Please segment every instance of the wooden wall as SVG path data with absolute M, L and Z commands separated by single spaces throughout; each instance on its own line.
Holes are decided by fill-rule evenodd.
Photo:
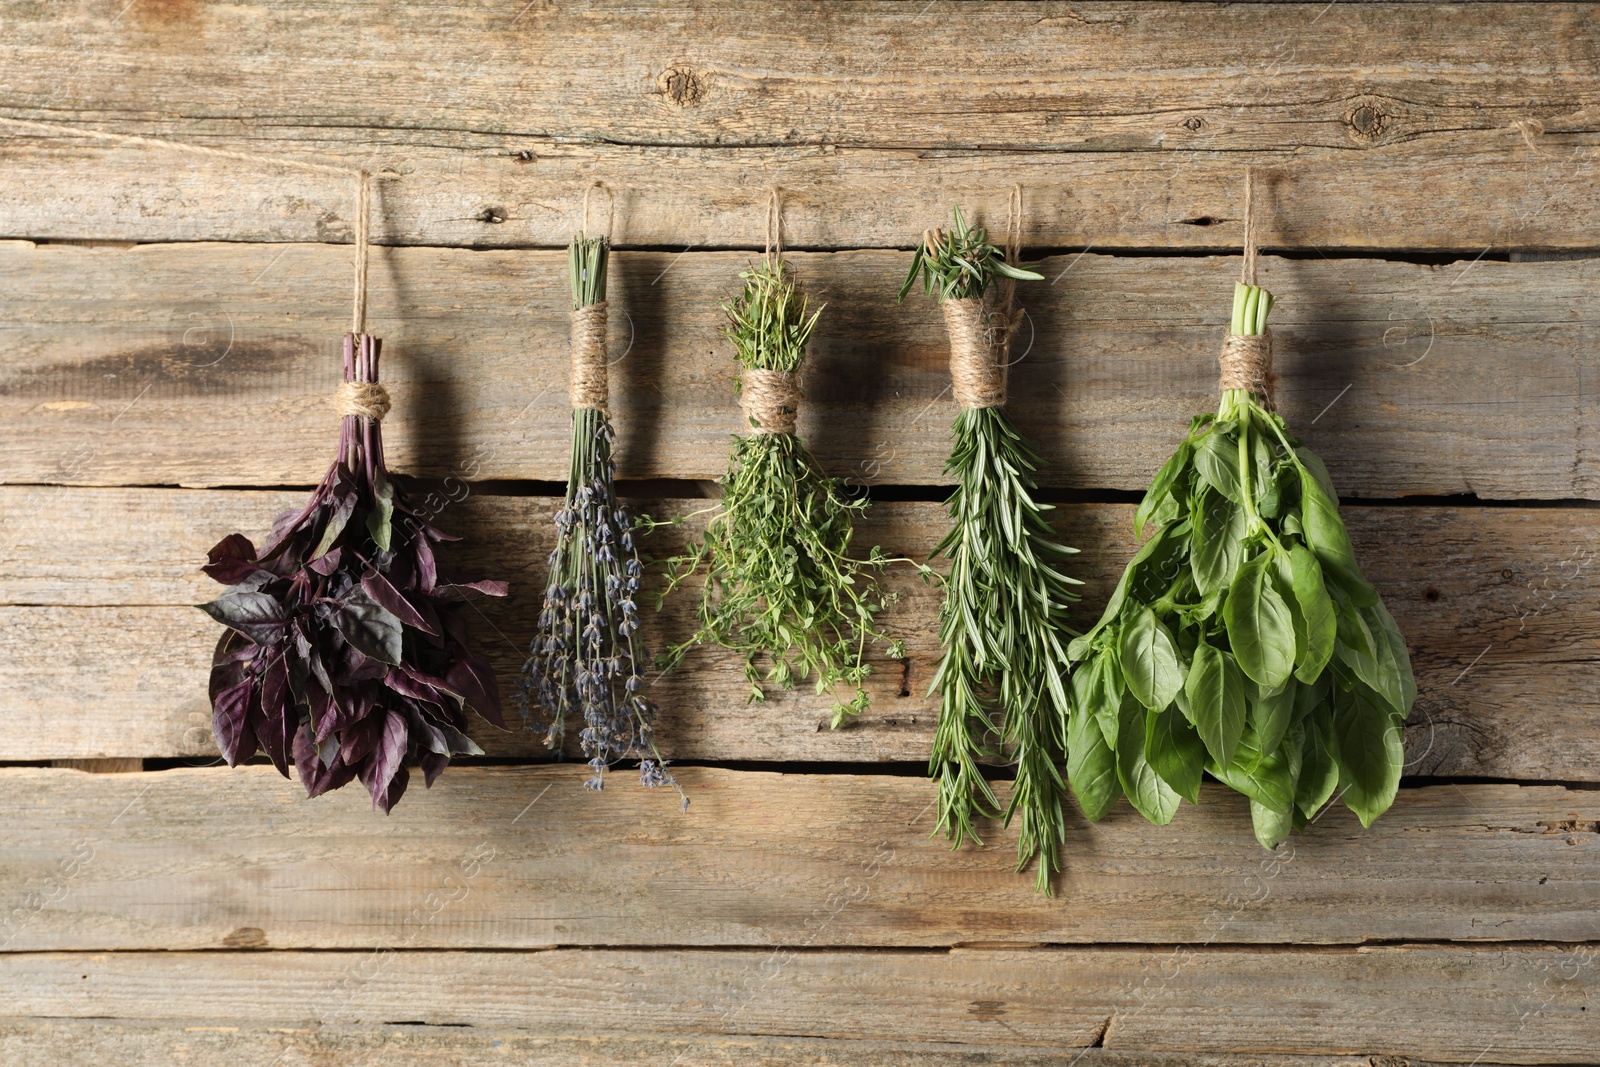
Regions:
M 737 663 L 706 652 L 661 685 L 661 735 L 692 805 L 618 777 L 598 796 L 525 733 L 480 729 L 487 750 L 383 818 L 356 789 L 310 802 L 267 767 L 217 767 L 204 684 L 214 624 L 190 606 L 210 594 L 196 563 L 223 533 L 258 532 L 320 476 L 332 452 L 336 348 L 348 311 L 352 193 L 340 178 L 0 126 L 0 857 L 0 1060 L 8 1064 L 1052 1064 L 1319 1067 L 1412 1063 L 1571 1064 L 1600 1061 L 1600 608 L 1593 501 L 1600 494 L 1594 249 L 1600 248 L 1600 14 L 1589 4 L 696 3 L 648 2 L 0 0 L 0 115 L 369 168 L 378 176 L 371 312 L 397 408 L 385 425 L 392 464 L 449 496 L 440 523 L 469 538 L 456 558 L 515 586 L 477 630 L 501 671 L 514 670 L 530 633 L 566 446 L 564 245 L 591 181 L 615 191 L 614 393 L 623 475 L 657 515 L 683 509 L 722 470 L 737 421 L 717 310 L 762 237 L 767 189 L 782 186 L 791 260 L 826 311 L 813 351 L 803 429 L 823 462 L 880 498 L 862 540 L 921 557 L 939 536 L 948 396 L 942 328 L 928 300 L 894 301 L 911 242 L 957 201 L 998 227 L 1013 182 L 1026 188 L 1026 245 L 1049 280 L 1022 290 L 1031 321 L 1011 409 L 1051 463 L 1042 477 L 1087 581 L 1086 625 L 1133 546 L 1129 503 L 1215 389 L 1215 357 L 1238 264 L 1242 167 L 1260 167 L 1283 411 L 1333 470 L 1358 549 L 1411 643 L 1421 690 L 1407 733 L 1408 776 L 1392 811 L 1367 832 L 1341 808 L 1269 855 L 1253 842 L 1244 802 L 1217 786 L 1163 829 L 1121 806 L 1099 826 L 1075 818 L 1053 900 L 1010 871 L 1011 835 L 957 854 L 929 838 L 935 594 L 904 573 L 890 624 L 907 638 L 906 660 L 877 662 L 871 712 L 838 732 L 809 692 L 747 707 Z M 650 620 L 658 645 L 683 632 L 683 611 Z

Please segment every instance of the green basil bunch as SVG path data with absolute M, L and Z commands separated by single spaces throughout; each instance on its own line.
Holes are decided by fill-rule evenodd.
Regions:
M 1181 797 L 1197 804 L 1203 770 L 1249 798 L 1256 839 L 1269 849 L 1306 824 L 1336 793 L 1369 826 L 1394 800 L 1403 762 L 1400 729 L 1416 696 L 1407 647 L 1389 612 L 1357 566 L 1326 468 L 1249 389 L 1224 389 L 1217 413 L 1195 417 L 1187 437 L 1156 476 L 1135 515 L 1136 534 L 1158 527 L 1129 563 L 1098 624 L 1071 644 L 1074 699 L 1067 740 L 1069 782 L 1088 818 L 1099 819 L 1123 792 L 1145 817 L 1158 825 L 1171 821 Z M 1256 286 L 1236 286 L 1232 333 L 1262 335 L 1273 297 Z

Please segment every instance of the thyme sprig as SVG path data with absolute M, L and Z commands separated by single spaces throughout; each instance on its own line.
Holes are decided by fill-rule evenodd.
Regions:
M 580 746 L 594 772 L 585 784 L 602 789 L 606 770 L 621 759 L 639 758 L 641 781 L 646 787 L 673 783 L 653 739 L 654 705 L 649 698 L 642 668 L 649 658 L 636 635 L 640 625 L 637 605 L 643 573 L 635 543 L 635 521 L 615 495 L 613 450 L 615 435 L 606 411 L 591 406 L 573 409 L 571 460 L 566 497 L 555 517 L 558 541 L 550 557 L 550 578 L 537 629 L 519 679 L 516 702 L 526 721 L 544 731 L 547 747 L 559 754 L 569 718 L 581 718 Z M 605 301 L 608 241 L 579 234 L 568 248 L 574 310 Z
M 1048 894 L 1064 837 L 1063 780 L 1059 768 L 1064 759 L 1071 696 L 1066 681 L 1067 613 L 1081 583 L 1062 572 L 1059 564 L 1077 551 L 1060 543 L 1046 516 L 1052 506 L 1034 501 L 1037 455 L 1000 407 L 962 408 L 952 430 L 953 447 L 945 469 L 957 484 L 947 503 L 953 526 L 932 554 L 950 560 L 939 624 L 943 655 L 931 686 L 941 700 L 928 773 L 939 783 L 937 829 L 958 847 L 968 840 L 980 843 L 974 820 L 999 814 L 999 802 L 980 769 L 985 759 L 1008 758 L 1016 776 L 1004 820 L 1019 819 L 1018 872 L 1037 860 L 1037 889 Z M 943 300 L 981 298 L 991 301 L 1004 280 L 1041 280 L 1041 275 L 1008 264 L 981 228 L 970 227 L 957 207 L 951 231 L 929 231 L 916 252 L 901 297 L 921 278 L 926 292 Z
M 900 645 L 878 627 L 875 617 L 889 598 L 870 577 L 892 561 L 875 545 L 864 559 L 850 554 L 854 522 L 867 507 L 867 500 L 848 496 L 840 480 L 826 475 L 795 433 L 756 432 L 735 436 L 719 502 L 703 536 L 667 562 L 663 599 L 703 569 L 707 577 L 698 607 L 698 630 L 664 657 L 666 666 L 676 665 L 693 646 L 709 641 L 742 655 L 750 702 L 764 701 L 766 686 L 789 689 L 799 680 L 813 680 L 817 694 L 832 696 L 834 728 L 866 709 L 870 700 L 863 683 L 871 671 L 865 657 L 871 645 L 884 645 L 891 657 L 904 655 Z M 806 346 L 820 315 L 787 277 L 783 261 L 764 260 L 742 273 L 743 292 L 724 309 L 728 320 L 723 331 L 743 368 L 796 373 L 804 363 Z

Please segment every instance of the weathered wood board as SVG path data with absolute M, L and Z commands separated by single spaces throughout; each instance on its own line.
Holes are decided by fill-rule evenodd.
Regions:
M 1263 944 L 1441 940 L 1600 941 L 1600 797 L 1592 791 L 1512 785 L 1446 785 L 1402 790 L 1393 810 L 1369 830 L 1339 807 L 1273 854 L 1256 844 L 1243 800 L 1215 785 L 1165 829 L 1151 826 L 1124 804 L 1097 826 L 1072 815 L 1054 899 L 1012 872 L 1016 838 L 991 823 L 984 848 L 951 852 L 933 831 L 933 787 L 920 775 L 804 775 L 683 767 L 678 789 L 644 790 L 633 775 L 615 771 L 599 796 L 584 787 L 585 766 L 450 769 L 430 791 L 417 785 L 386 819 L 356 787 L 313 801 L 269 767 L 182 769 L 127 776 L 18 768 L 0 777 L 0 820 L 9 827 L 0 899 L 16 902 L 0 927 L 8 951 L 254 948 L 528 948 L 560 945 L 923 946 L 1001 943 Z
M 1062 1052 L 1090 1045 L 1127 1052 L 1358 1054 L 1465 1062 L 1588 1063 L 1600 1032 L 1588 1008 L 1597 984 L 1592 948 L 1389 946 L 1354 950 L 1283 949 L 1271 952 L 1159 948 L 888 952 L 563 950 L 539 953 L 263 953 L 49 954 L 0 956 L 0 993 L 18 1015 L 114 1018 L 214 1026 L 218 1020 L 283 1028 L 280 1048 L 295 1049 L 327 1029 L 419 1021 L 485 1035 L 506 1029 L 605 1038 L 613 1034 L 683 1040 L 704 1035 L 778 1039 L 891 1040 L 947 1052 L 973 1045 Z
M 0 363 L 0 477 L 10 483 L 240 485 L 315 484 L 328 464 L 335 431 L 328 400 L 339 379 L 337 344 L 348 323 L 350 250 L 331 246 L 164 245 L 109 248 L 0 244 L 0 317 L 6 341 Z M 1584 442 L 1595 429 L 1597 401 L 1580 387 L 1596 360 L 1582 339 L 1594 311 L 1595 262 L 1415 264 L 1266 258 L 1261 281 L 1273 290 L 1280 408 L 1349 494 L 1364 497 L 1465 494 L 1488 498 L 1560 499 L 1595 496 L 1600 470 Z M 395 248 L 375 252 L 370 325 L 385 338 L 383 376 L 396 401 L 384 434 L 390 463 L 400 472 L 471 479 L 566 479 L 569 285 L 562 253 Z M 1011 413 L 1048 461 L 1040 479 L 1049 486 L 1142 490 L 1196 413 L 1216 405 L 1216 357 L 1238 268 L 1238 257 L 1155 259 L 1090 255 L 1050 257 L 1021 298 L 1029 314 L 1013 353 Z M 830 471 L 862 482 L 924 486 L 943 482 L 951 416 L 947 339 L 933 300 L 895 298 L 908 261 L 902 252 L 851 252 L 790 257 L 814 299 L 828 305 L 811 350 L 801 430 Z M 619 253 L 611 269 L 613 393 L 622 477 L 712 479 L 726 470 L 728 436 L 740 427 L 731 381 L 736 363 L 718 331 L 747 254 Z
M 301 502 L 303 493 L 0 487 L 0 669 L 0 759 L 88 756 L 214 756 L 205 681 L 218 626 L 191 607 L 219 591 L 198 569 L 207 549 L 235 529 L 259 536 L 277 513 Z M 1410 640 L 1421 692 L 1408 734 L 1409 774 L 1594 781 L 1600 746 L 1593 729 L 1600 671 L 1588 658 L 1594 644 L 1596 530 L 1588 510 L 1537 508 L 1344 508 L 1359 554 Z M 936 703 L 926 693 L 937 659 L 938 590 L 901 564 L 887 578 L 898 599 L 883 620 L 907 644 L 904 662 L 875 657 L 871 710 L 844 730 L 827 729 L 831 704 L 805 687 L 752 707 L 737 658 L 701 650 L 657 684 L 662 749 L 673 758 L 703 760 L 923 761 L 928 751 Z M 502 677 L 507 700 L 536 616 L 552 534 L 550 498 L 491 496 L 460 486 L 439 487 L 438 523 L 469 536 L 449 558 L 466 573 L 511 579 L 513 595 L 503 602 L 484 602 L 475 630 Z M 1086 582 L 1079 626 L 1089 625 L 1132 550 L 1131 506 L 1067 504 L 1057 514 L 1065 541 L 1084 547 L 1072 570 Z M 883 502 L 872 509 L 858 532 L 859 543 L 922 560 L 941 536 L 945 513 L 938 504 Z M 653 646 L 673 645 L 691 634 L 691 600 L 680 596 L 650 622 Z M 504 733 L 481 723 L 477 735 L 494 756 L 541 755 L 543 744 L 529 731 Z M 662 517 L 708 506 L 706 501 L 657 501 L 642 506 Z M 677 543 L 670 528 L 645 540 L 646 550 L 664 555 Z
M 1600 887 L 1600 625 L 1595 560 L 1595 299 L 1600 10 L 1589 4 L 749 3 L 303 0 L 262 6 L 165 0 L 0 1 L 0 114 L 53 127 L 0 126 L 0 760 L 0 816 L 0 1063 L 26 1065 L 590 1063 L 1322 1067 L 1594 1063 Z M 1421 691 L 1407 734 L 1407 784 L 1371 830 L 1337 807 L 1271 854 L 1253 842 L 1243 800 L 1214 784 L 1165 829 L 1122 806 L 1093 826 L 1072 811 L 1054 898 L 1011 871 L 1015 836 L 986 824 L 985 847 L 952 853 L 928 834 L 937 590 L 899 566 L 885 622 L 907 641 L 904 661 L 875 657 L 871 711 L 837 732 L 809 689 L 750 705 L 738 662 L 701 650 L 659 682 L 659 735 L 691 804 L 618 773 L 598 796 L 525 729 L 475 731 L 489 751 L 378 816 L 358 787 L 312 802 L 265 766 L 217 767 L 204 681 L 217 626 L 191 606 L 215 591 L 196 565 L 224 533 L 261 534 L 332 458 L 338 341 L 348 322 L 353 181 L 266 157 L 361 167 L 376 177 L 371 316 L 396 406 L 385 427 L 392 466 L 423 479 L 462 570 L 512 580 L 512 598 L 483 604 L 476 637 L 509 680 L 530 634 L 568 448 L 565 242 L 574 228 L 608 226 L 615 242 L 611 387 L 629 493 L 708 495 L 739 425 L 719 309 L 765 235 L 768 192 L 780 188 L 789 259 L 823 312 L 800 427 L 828 470 L 881 496 L 858 539 L 921 560 L 942 532 L 949 401 L 946 338 L 931 300 L 894 300 L 914 240 L 958 203 L 998 232 L 1014 184 L 1025 193 L 1023 240 L 1049 280 L 1025 287 L 1010 411 L 1050 464 L 1041 473 L 1093 619 L 1133 545 L 1129 503 L 1215 393 L 1215 357 L 1240 260 L 1242 168 L 1256 167 L 1284 415 L 1334 471 L 1358 554 L 1409 638 Z M 259 155 L 251 163 L 85 137 L 71 125 Z M 649 619 L 656 648 L 688 634 L 688 602 Z M 638 499 L 658 517 L 708 502 Z

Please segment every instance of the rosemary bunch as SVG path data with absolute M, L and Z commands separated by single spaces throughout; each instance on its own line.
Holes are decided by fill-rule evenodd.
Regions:
M 750 380 L 741 384 L 751 434 L 735 436 L 720 504 L 703 537 L 667 563 L 667 596 L 704 565 L 708 574 L 698 609 L 699 629 L 669 653 L 666 662 L 674 665 L 695 645 L 710 640 L 743 656 L 751 703 L 765 699 L 764 684 L 787 689 L 797 680 L 813 679 L 817 693 L 832 695 L 834 728 L 869 706 L 863 683 L 871 669 L 864 659 L 869 643 L 885 643 L 891 656 L 903 655 L 899 645 L 878 629 L 874 621 L 886 598 L 863 572 L 880 571 L 888 561 L 877 546 L 862 560 L 850 555 L 854 519 L 867 508 L 867 500 L 847 497 L 840 481 L 825 474 L 792 428 L 798 394 L 793 381 L 805 359 L 806 345 L 819 317 L 787 277 L 782 260 L 764 260 L 741 274 L 745 288 L 725 310 L 728 321 L 723 331 Z M 759 402 L 749 394 L 758 389 L 768 393 Z
M 516 701 L 526 721 L 545 731 L 547 747 L 560 753 L 568 720 L 581 717 L 580 745 L 594 773 L 585 783 L 595 789 L 603 788 L 605 770 L 620 759 L 640 758 L 641 781 L 648 787 L 672 782 L 652 740 L 653 707 L 641 669 L 648 657 L 635 636 L 639 628 L 637 601 L 643 570 L 635 547 L 633 518 L 617 499 L 614 486 L 613 429 L 603 406 L 574 406 L 570 472 L 564 504 L 556 514 L 557 542 L 550 558 L 550 578 L 537 629 L 519 679 Z M 607 240 L 578 235 L 568 249 L 575 318 L 575 366 L 582 337 L 577 314 L 596 307 L 603 313 L 608 253 Z
M 943 655 L 932 683 L 941 700 L 929 771 L 939 784 L 937 830 L 958 846 L 968 839 L 978 843 L 973 820 L 999 812 L 997 799 L 981 772 L 981 760 L 1003 756 L 1015 763 L 1015 782 L 1004 820 L 1019 816 L 1018 871 L 1037 859 L 1038 889 L 1048 894 L 1064 834 L 1062 763 L 1070 708 L 1066 674 L 1067 611 L 1081 583 L 1060 571 L 1060 562 L 1077 551 L 1059 543 L 1045 515 L 1052 507 L 1033 500 L 1038 457 L 998 404 L 971 406 L 964 403 L 952 430 L 953 447 L 945 469 L 957 483 L 947 505 L 953 526 L 933 552 L 950 560 L 939 624 Z M 1010 280 L 1039 280 L 1042 276 L 1008 264 L 981 229 L 970 227 L 957 207 L 952 230 L 926 233 L 900 293 L 902 300 L 920 276 L 927 293 L 945 301 L 981 301 L 992 340 L 984 351 L 1003 361 L 1011 322 L 1008 291 Z

